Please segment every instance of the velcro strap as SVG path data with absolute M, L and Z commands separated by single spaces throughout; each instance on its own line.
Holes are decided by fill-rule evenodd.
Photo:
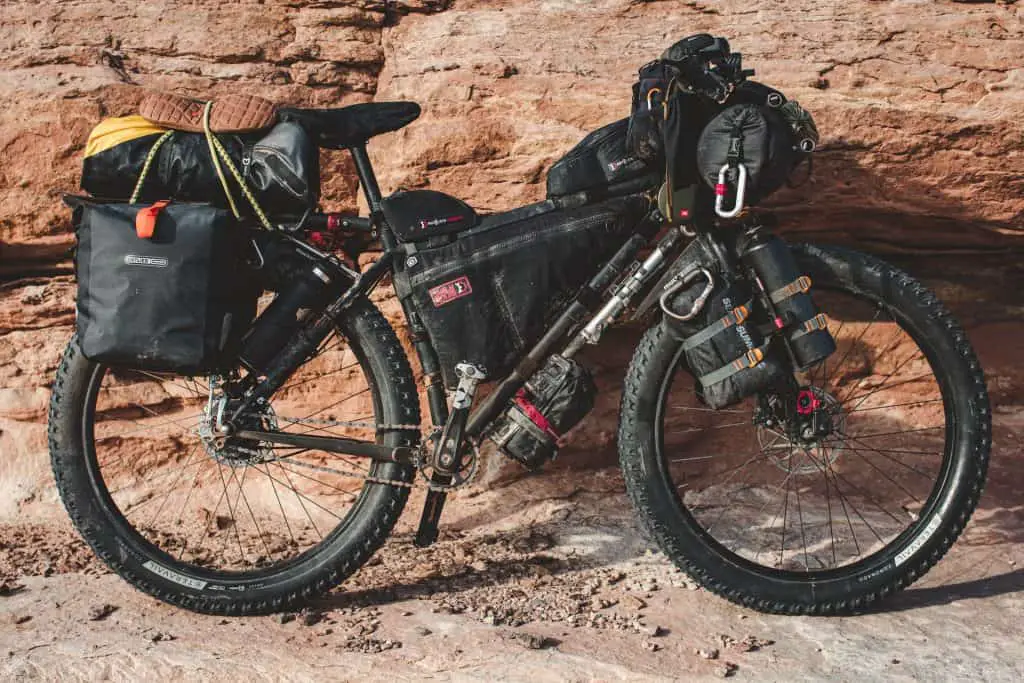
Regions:
M 560 434 L 555 430 L 548 420 L 540 411 L 537 407 L 526 398 L 525 392 L 521 390 L 515 396 L 514 401 L 520 409 L 537 427 L 556 441 L 560 438 Z
M 135 226 L 137 236 L 142 239 L 150 239 L 153 237 L 159 214 L 170 202 L 166 200 L 161 200 L 156 202 L 152 205 L 141 209 L 136 213 Z
M 689 350 L 705 343 L 709 340 L 732 326 L 745 322 L 749 316 L 753 301 L 750 300 L 733 309 L 726 315 L 710 325 L 685 339 L 682 346 L 684 350 Z
M 806 293 L 810 290 L 812 282 L 808 276 L 802 275 L 795 280 L 784 286 L 770 293 L 770 299 L 775 305 L 789 298 L 798 294 Z
M 698 378 L 702 386 L 707 387 L 721 382 L 746 369 L 754 368 L 764 360 L 764 354 L 769 344 L 749 350 L 743 355 L 722 367 Z
M 790 340 L 793 341 L 817 331 L 828 329 L 828 319 L 826 315 L 822 313 L 817 315 L 803 323 L 798 330 L 790 336 Z

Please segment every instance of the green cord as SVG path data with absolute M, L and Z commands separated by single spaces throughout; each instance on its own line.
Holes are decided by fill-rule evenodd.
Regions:
M 160 148 L 173 134 L 174 130 L 168 130 L 156 141 L 147 156 L 129 202 L 133 204 L 137 203 L 152 163 L 155 159 L 156 155 Z

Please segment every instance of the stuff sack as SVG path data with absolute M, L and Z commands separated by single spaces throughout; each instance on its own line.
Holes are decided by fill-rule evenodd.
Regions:
M 209 143 L 204 134 L 168 130 L 153 124 L 139 115 L 104 120 L 92 132 L 86 147 L 81 184 L 82 189 L 95 197 L 126 200 L 131 198 L 148 159 L 150 163 L 137 200 L 145 202 L 170 199 L 179 201 L 208 203 L 220 207 L 228 207 L 223 187 L 211 159 Z M 301 124 L 282 121 L 266 132 L 247 134 L 217 134 L 218 138 L 262 209 L 269 214 L 298 215 L 316 208 L 320 194 L 319 151 Z M 245 207 L 247 203 L 237 199 L 236 206 Z
M 737 246 L 738 255 L 756 274 L 773 309 L 773 327 L 785 337 L 798 371 L 806 370 L 821 362 L 836 350 L 836 343 L 829 330 L 827 317 L 819 311 L 810 293 L 812 280 L 800 270 L 789 246 L 783 240 L 764 229 L 756 229 L 743 236 Z
M 488 217 L 476 228 L 448 237 L 449 243 L 430 247 L 419 244 L 405 244 L 401 268 L 393 275 L 397 294 L 422 322 L 439 357 L 446 386 L 453 389 L 458 382 L 453 368 L 462 361 L 482 367 L 489 379 L 505 374 L 545 331 L 548 323 L 630 235 L 649 209 L 648 199 L 633 195 L 571 209 L 554 210 L 505 224 L 496 216 Z
M 668 285 L 661 299 L 665 315 L 663 319 L 671 339 L 681 342 L 687 363 L 698 385 L 698 394 L 710 408 L 719 409 L 735 404 L 744 398 L 766 389 L 784 377 L 787 370 L 751 318 L 755 310 L 755 300 L 747 284 L 725 276 L 706 260 L 698 259 L 689 267 L 682 270 Z M 694 253 L 700 250 L 700 242 L 693 242 Z
M 627 150 L 626 140 L 629 118 L 606 125 L 589 134 L 564 156 L 552 165 L 547 174 L 547 197 L 553 198 L 585 191 L 595 198 L 623 195 L 655 188 L 660 182 L 660 175 L 656 167 L 652 168 L 642 159 Z
M 701 132 L 696 147 L 696 162 L 701 179 L 712 188 L 717 187 L 723 167 L 727 167 L 728 186 L 736 187 L 735 167 L 741 163 L 746 169 L 744 204 L 756 203 L 787 183 L 796 168 L 807 159 L 818 143 L 818 132 L 811 115 L 794 101 L 787 101 L 781 93 L 758 83 L 748 82 L 741 85 L 729 100 L 730 104 L 711 119 Z
M 597 391 L 590 373 L 577 361 L 553 354 L 517 393 L 509 409 L 496 420 L 488 436 L 505 454 L 531 469 L 539 467 L 556 456 L 562 437 L 592 410 Z
M 170 204 L 165 207 L 118 203 L 101 203 L 71 196 L 64 199 L 73 209 L 78 244 L 74 263 L 78 280 L 77 333 L 82 352 L 90 360 L 116 366 L 190 374 L 211 371 L 233 358 L 238 342 L 254 317 L 259 290 L 241 259 L 246 244 L 234 219 L 226 210 L 204 205 Z M 147 227 L 151 229 L 151 237 L 139 237 Z

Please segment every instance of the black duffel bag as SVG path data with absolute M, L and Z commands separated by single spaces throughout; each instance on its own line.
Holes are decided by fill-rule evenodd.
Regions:
M 555 210 L 506 224 L 494 216 L 486 218 L 479 227 L 445 238 L 452 241 L 431 248 L 424 243 L 407 245 L 403 268 L 394 274 L 395 290 L 420 318 L 440 359 L 445 384 L 452 389 L 458 382 L 453 368 L 463 361 L 482 367 L 489 378 L 499 377 L 511 368 L 545 331 L 548 323 L 627 238 L 649 209 L 649 200 L 636 194 L 568 210 Z
M 110 365 L 187 374 L 210 372 L 232 362 L 240 340 L 253 319 L 260 288 L 243 261 L 249 243 L 229 211 L 206 205 L 172 203 L 165 206 L 98 202 L 82 197 L 66 197 L 65 202 L 75 210 L 73 219 L 78 243 L 75 259 L 78 286 L 77 309 L 77 334 L 82 353 L 89 359 Z M 144 219 L 149 221 L 151 237 L 139 237 Z
M 229 206 L 221 181 L 211 160 L 210 145 L 205 134 L 166 130 L 138 116 L 104 120 L 92 133 L 86 147 L 81 184 L 81 188 L 95 197 L 126 200 L 131 198 L 151 152 L 152 158 L 137 199 L 143 202 L 171 199 L 187 202 L 202 202 L 225 208 Z M 319 150 L 304 128 L 296 122 L 282 122 L 265 132 L 240 134 L 216 134 L 218 139 L 263 210 L 270 214 L 300 215 L 317 207 L 320 191 Z M 247 202 L 236 197 L 236 204 L 243 212 L 251 209 Z

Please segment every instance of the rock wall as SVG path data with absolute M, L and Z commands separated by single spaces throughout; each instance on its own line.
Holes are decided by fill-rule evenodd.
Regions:
M 0 6 L 0 163 L 0 327 L 0 477 L 9 511 L 35 496 L 47 466 L 43 424 L 51 376 L 73 322 L 69 251 L 73 241 L 59 193 L 76 190 L 82 149 L 90 129 L 100 118 L 131 113 L 146 87 L 204 96 L 243 91 L 298 105 L 334 106 L 376 99 L 413 99 L 423 104 L 424 116 L 405 130 L 376 139 L 370 147 L 384 189 L 428 186 L 460 196 L 483 211 L 507 208 L 542 197 L 545 168 L 588 130 L 626 115 L 634 71 L 680 36 L 704 30 L 728 36 L 762 78 L 812 109 L 825 138 L 810 183 L 773 198 L 789 230 L 829 241 L 859 242 L 875 250 L 970 253 L 1019 248 L 1024 222 L 1024 11 L 1019 3 L 837 0 L 683 2 L 671 0 L 522 0 L 280 1 L 9 0 Z M 352 166 L 342 153 L 324 154 L 324 197 L 329 208 L 354 210 L 359 204 Z

